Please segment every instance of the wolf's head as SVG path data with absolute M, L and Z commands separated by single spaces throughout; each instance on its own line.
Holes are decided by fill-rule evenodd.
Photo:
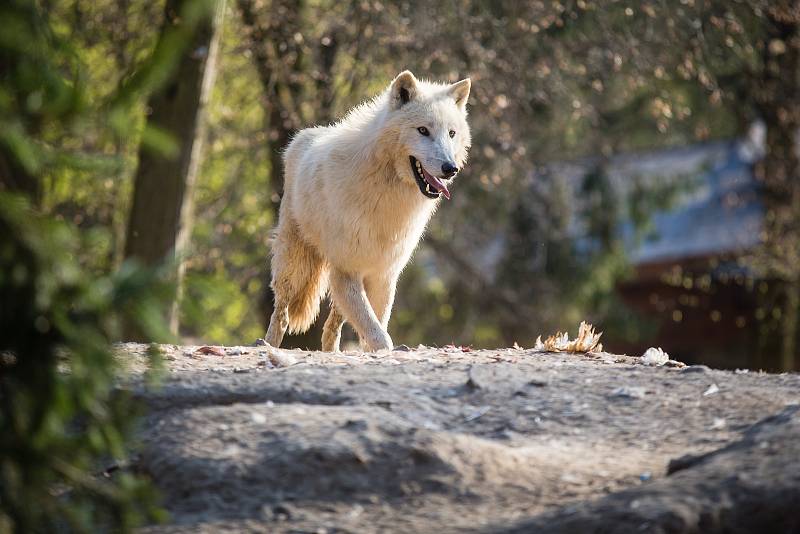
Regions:
M 468 78 L 450 85 L 436 84 L 417 80 L 410 71 L 404 71 L 394 79 L 388 91 L 389 103 L 388 122 L 397 139 L 393 156 L 396 171 L 402 179 L 416 184 L 423 195 L 431 199 L 450 198 L 448 186 L 457 173 L 465 164 L 471 141 L 467 118 L 466 105 L 472 83 Z

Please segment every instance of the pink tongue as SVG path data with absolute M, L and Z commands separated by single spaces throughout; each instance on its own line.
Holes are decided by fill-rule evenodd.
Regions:
M 430 174 L 423 168 L 423 175 L 427 183 L 434 187 L 436 190 L 444 195 L 446 199 L 450 200 L 450 193 L 446 185 L 438 178 Z

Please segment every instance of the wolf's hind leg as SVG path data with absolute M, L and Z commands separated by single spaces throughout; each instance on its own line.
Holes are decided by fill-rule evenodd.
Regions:
M 322 350 L 328 352 L 338 352 L 340 348 L 341 333 L 342 327 L 345 321 L 344 317 L 332 301 L 329 315 L 324 325 L 322 337 Z
M 369 349 L 373 351 L 384 349 L 390 350 L 393 346 L 391 338 L 383 328 L 378 318 L 372 308 L 366 294 L 362 279 L 335 269 L 331 273 L 330 285 L 332 298 L 336 306 L 353 326 L 359 335 L 366 343 Z
M 292 333 L 301 333 L 307 331 L 317 318 L 320 302 L 327 291 L 328 281 L 328 267 L 315 249 L 304 242 L 297 226 L 285 213 L 282 208 L 279 226 L 275 234 L 272 245 L 272 279 L 270 284 L 275 295 L 275 306 L 265 340 L 275 347 L 279 346 L 287 329 Z
M 276 298 L 274 311 L 271 316 L 269 325 L 265 340 L 268 344 L 276 348 L 280 347 L 282 340 L 289 325 L 288 305 L 283 301 Z

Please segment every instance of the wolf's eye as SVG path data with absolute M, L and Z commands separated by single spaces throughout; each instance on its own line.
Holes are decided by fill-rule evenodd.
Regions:
M 429 136 L 430 134 L 429 130 L 425 127 L 418 127 L 417 129 L 420 134 L 424 136 Z
M 449 137 L 452 138 L 454 137 L 456 132 L 454 130 L 450 130 L 449 133 Z

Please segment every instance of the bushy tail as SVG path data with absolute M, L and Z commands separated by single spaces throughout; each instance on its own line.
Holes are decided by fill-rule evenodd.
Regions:
M 319 313 L 321 302 L 328 290 L 329 269 L 326 263 L 315 250 L 302 241 L 294 224 L 284 224 L 276 233 L 273 239 L 272 278 L 271 286 L 275 294 L 276 305 L 287 305 L 289 320 L 288 331 L 293 334 L 306 332 L 315 321 Z
M 289 325 L 288 330 L 290 334 L 302 333 L 308 330 L 315 322 L 320 310 L 320 304 L 328 290 L 328 270 L 321 263 L 315 265 L 309 272 L 306 283 L 302 289 L 289 304 Z

